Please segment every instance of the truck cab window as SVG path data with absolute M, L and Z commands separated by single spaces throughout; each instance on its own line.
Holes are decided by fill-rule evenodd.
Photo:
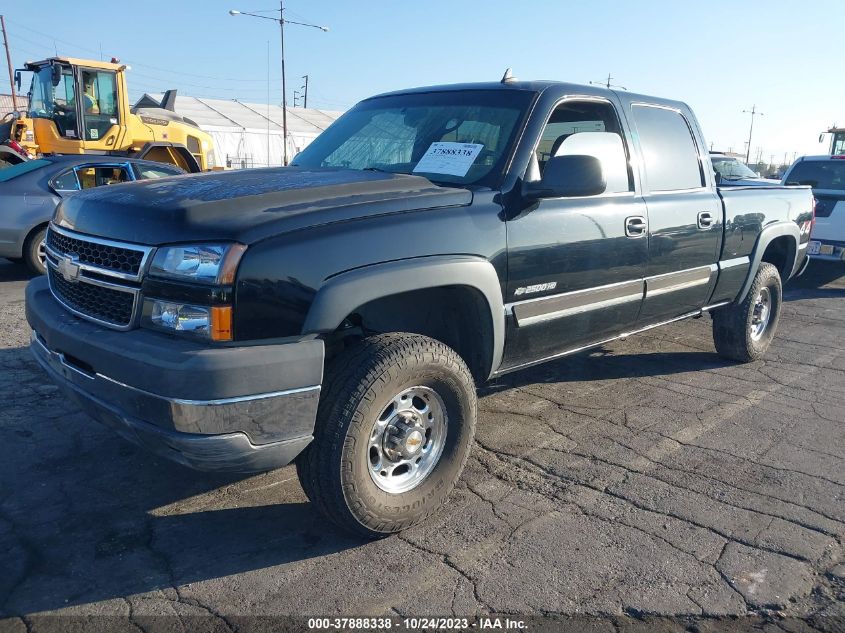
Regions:
M 611 103 L 591 101 L 568 101 L 556 107 L 544 129 L 526 176 L 527 181 L 539 180 L 548 160 L 555 156 L 579 154 L 593 155 L 600 159 L 608 185 L 605 193 L 619 193 L 633 191 L 633 176 L 628 162 L 627 153 L 618 117 Z
M 117 101 L 115 73 L 110 71 L 81 70 L 81 96 L 83 108 L 85 140 L 99 140 L 104 138 L 110 128 L 118 122 Z
M 649 191 L 667 191 L 700 188 L 706 185 L 697 147 L 688 122 L 680 112 L 669 108 L 637 104 L 632 107 L 633 116 L 638 132 Z

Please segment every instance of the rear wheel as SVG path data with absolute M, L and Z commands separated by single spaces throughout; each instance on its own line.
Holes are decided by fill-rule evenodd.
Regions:
M 716 350 L 721 356 L 742 362 L 749 362 L 760 359 L 765 353 L 775 335 L 782 305 L 782 287 L 780 275 L 775 266 L 765 262 L 761 264 L 746 298 L 739 304 L 733 304 L 713 311 L 713 334 Z
M 454 350 L 436 340 L 412 334 L 386 334 L 365 339 L 337 356 L 327 371 L 312 443 L 297 460 L 297 471 L 307 496 L 329 519 L 346 529 L 367 537 L 377 537 L 404 530 L 433 514 L 444 502 L 459 477 L 467 459 L 474 432 L 476 409 L 475 387 L 468 368 Z
M 46 255 L 44 243 L 46 236 L 46 226 L 32 232 L 26 239 L 23 250 L 23 260 L 30 271 L 36 274 L 46 274 Z

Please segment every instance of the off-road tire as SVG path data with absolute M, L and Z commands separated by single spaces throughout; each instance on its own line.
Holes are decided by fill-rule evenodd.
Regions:
M 46 274 L 46 266 L 39 257 L 39 249 L 46 236 L 46 226 L 32 232 L 27 238 L 24 244 L 22 256 L 23 261 L 29 270 L 35 274 Z
M 404 333 L 389 333 L 362 339 L 336 356 L 327 368 L 316 421 L 313 441 L 296 460 L 298 476 L 307 496 L 326 517 L 342 528 L 368 538 L 377 538 L 401 531 L 426 519 L 443 505 L 465 466 L 474 435 L 477 407 L 475 388 L 470 371 L 455 351 L 439 341 L 423 336 Z M 391 494 L 378 487 L 369 472 L 370 462 L 367 448 L 375 421 L 397 393 L 416 385 L 435 390 L 445 406 L 447 424 L 442 453 L 430 473 L 410 491 Z
M 741 303 L 728 305 L 713 311 L 713 337 L 717 353 L 723 357 L 741 362 L 751 362 L 762 358 L 769 346 L 776 332 L 782 305 L 782 282 L 777 268 L 773 264 L 762 262 L 747 295 Z M 767 324 L 760 337 L 755 340 L 751 332 L 752 319 L 754 318 L 755 305 L 762 289 L 768 289 L 771 306 Z

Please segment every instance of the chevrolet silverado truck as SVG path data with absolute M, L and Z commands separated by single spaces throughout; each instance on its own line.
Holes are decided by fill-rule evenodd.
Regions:
M 371 538 L 397 532 L 424 519 L 444 504 L 468 458 L 476 421 L 476 385 L 492 378 L 684 318 L 711 313 L 715 350 L 741 363 L 761 358 L 775 334 L 782 303 L 781 284 L 803 270 L 814 211 L 810 188 L 778 186 L 717 188 L 703 135 L 689 106 L 677 101 L 558 82 L 503 81 L 424 88 L 373 96 L 349 110 L 286 167 L 193 175 L 83 192 L 60 203 L 46 236 L 48 276 L 30 281 L 25 298 L 33 354 L 41 366 L 84 411 L 152 452 L 198 469 L 261 472 L 294 462 L 304 490 L 316 507 L 341 526 Z

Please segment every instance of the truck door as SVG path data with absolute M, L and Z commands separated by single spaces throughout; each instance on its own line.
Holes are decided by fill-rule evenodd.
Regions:
M 538 180 L 549 157 L 567 154 L 589 154 L 600 158 L 608 185 L 605 193 L 587 197 L 545 198 L 530 203 L 508 222 L 508 285 L 506 291 L 506 308 L 509 314 L 504 367 L 513 368 L 612 337 L 635 324 L 642 300 L 647 249 L 645 203 L 636 191 L 625 134 L 613 103 L 603 98 L 567 98 L 555 106 L 532 156 L 525 178 L 528 182 Z
M 115 71 L 83 68 L 79 72 L 80 81 L 79 86 L 80 102 L 83 120 L 82 131 L 86 149 L 93 150 L 107 150 L 115 149 L 119 129 L 118 96 Z
M 643 327 L 692 312 L 705 305 L 713 289 L 722 231 L 722 204 L 710 182 L 708 156 L 696 141 L 694 123 L 678 108 L 635 102 L 629 106 L 637 136 L 642 160 L 644 198 L 648 211 L 648 260 L 645 280 L 646 290 L 637 326 Z

